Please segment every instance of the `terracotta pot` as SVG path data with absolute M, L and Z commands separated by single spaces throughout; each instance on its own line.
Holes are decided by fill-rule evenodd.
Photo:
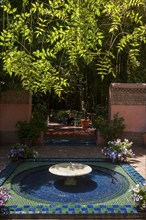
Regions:
M 97 145 L 106 145 L 106 141 L 100 133 L 101 132 L 97 131 L 97 136 L 96 134 L 97 138 L 96 141 Z
M 42 146 L 44 145 L 44 132 L 41 132 L 38 138 L 35 138 L 33 141 L 33 145 L 37 145 Z
M 83 129 L 84 128 L 85 129 L 89 127 L 89 120 L 83 119 L 81 119 L 81 124 Z

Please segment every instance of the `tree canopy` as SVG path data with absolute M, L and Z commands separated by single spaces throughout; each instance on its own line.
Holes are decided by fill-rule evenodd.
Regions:
M 146 50 L 145 46 L 146 42 L 146 4 L 145 0 L 69 0 L 24 0 L 17 3 L 12 0 L 2 0 L 0 4 L 2 13 L 2 30 L 0 35 L 1 57 L 3 64 L 3 70 L 12 77 L 18 77 L 24 88 L 34 93 L 39 92 L 55 91 L 58 95 L 70 93 L 77 89 L 80 96 L 86 96 L 86 98 L 97 89 L 98 91 L 101 87 L 107 87 L 111 81 L 126 82 L 143 82 L 146 80 L 144 63 L 146 58 L 144 54 Z

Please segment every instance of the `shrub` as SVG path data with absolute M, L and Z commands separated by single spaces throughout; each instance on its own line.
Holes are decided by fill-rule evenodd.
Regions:
M 100 132 L 100 133 L 106 141 L 113 140 L 117 139 L 122 133 L 125 127 L 124 123 L 122 122 L 124 122 L 124 118 L 123 117 L 119 117 L 119 113 L 116 113 L 113 118 L 113 120 L 109 121 L 107 120 L 109 119 L 104 118 L 101 116 L 98 117 L 95 123 L 96 123 L 96 127 Z
M 41 114 L 35 113 L 34 112 L 33 116 L 29 122 L 27 121 L 18 121 L 16 125 L 16 126 L 18 129 L 18 136 L 21 138 L 38 138 L 41 132 L 43 131 L 47 131 L 47 126 L 46 122 L 44 118 Z
M 114 141 L 109 141 L 108 143 L 108 147 L 104 147 L 104 149 L 102 151 L 103 154 L 114 162 L 116 161 L 127 162 L 127 158 L 129 158 L 134 157 L 134 153 L 133 153 L 132 149 L 130 149 L 133 143 L 128 141 L 127 139 L 124 139 L 123 143 L 120 139 L 118 139 Z
M 1 207 L 9 200 L 10 196 L 8 192 L 8 189 L 4 187 L 0 186 L 0 207 Z
M 146 183 L 145 181 L 143 185 L 141 185 L 137 184 L 134 189 L 132 186 L 132 189 L 129 191 L 132 192 L 132 197 L 135 203 L 137 204 L 138 208 L 143 209 L 141 210 L 146 210 Z
M 17 143 L 18 144 L 16 144 L 12 146 L 8 155 L 9 157 L 10 158 L 14 160 L 18 159 L 31 158 L 36 158 L 38 156 L 38 152 L 33 149 L 28 147 L 25 145 Z

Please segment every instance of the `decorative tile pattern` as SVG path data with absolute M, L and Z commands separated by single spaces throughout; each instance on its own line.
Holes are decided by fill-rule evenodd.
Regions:
M 141 184 L 146 180 L 131 166 L 127 163 L 124 164 L 121 164 L 122 167 L 128 174 L 133 180 L 137 185 L 138 183 Z
M 11 174 L 16 168 L 19 164 L 21 161 L 22 160 L 17 160 L 19 161 L 13 161 L 1 172 L 0 173 L 0 187 L 2 185 Z
M 137 213 L 137 209 L 130 205 L 121 206 L 117 205 L 105 206 L 107 205 L 98 205 L 100 206 L 94 205 L 89 205 L 82 207 L 82 205 L 75 205 L 70 207 L 69 205 L 63 206 L 55 206 L 50 205 L 46 206 L 41 205 L 43 206 L 38 206 L 34 207 L 26 206 L 19 208 L 21 207 L 14 206 L 10 206 L 10 214 L 19 214 L 23 213 L 30 214 L 42 213 L 49 214 L 98 214 L 103 213 L 101 214 L 109 213 L 113 214 L 120 213 L 130 214 L 131 213 Z
M 10 215 L 15 215 L 19 214 L 23 215 L 23 214 L 27 215 L 34 214 L 42 215 L 43 214 L 47 215 L 74 214 L 78 214 L 82 215 L 84 214 L 88 215 L 103 214 L 124 214 L 130 214 L 134 214 L 138 215 L 138 212 L 135 206 L 131 203 L 122 205 L 118 203 L 112 204 L 112 200 L 111 199 L 111 204 L 109 203 L 99 204 L 101 203 L 95 204 L 90 203 L 88 204 L 46 204 L 42 203 L 38 204 L 34 203 L 34 205 L 32 204 L 24 204 L 20 202 L 22 201 L 18 202 L 21 197 L 17 198 L 16 197 L 17 204 L 9 205 L 8 205 L 10 213 Z M 47 162 L 45 163 L 70 162 L 80 162 L 93 163 L 93 164 L 98 162 L 105 163 L 110 161 L 107 159 L 92 159 L 87 158 L 83 159 L 79 158 L 78 159 L 74 158 L 70 159 L 64 158 L 63 159 L 57 158 L 38 158 L 36 159 L 32 159 L 22 160 L 14 162 L 14 161 L 9 164 L 0 174 L 0 185 L 5 185 L 7 181 L 7 180 L 14 171 L 19 168 L 19 165 L 26 163 L 38 162 L 42 163 Z M 116 165 L 115 163 L 115 167 L 120 166 L 122 170 L 123 168 L 123 173 L 126 172 L 131 179 L 136 183 L 141 183 L 141 185 L 144 181 L 144 178 L 132 167 L 127 163 L 126 164 Z M 145 220 L 146 218 L 146 213 L 144 213 L 143 216 L 145 215 Z
M 77 139 L 78 140 L 74 139 L 76 140 L 68 139 L 48 139 L 50 140 L 46 140 L 45 143 L 46 145 L 57 146 L 96 146 L 96 140 L 90 139 L 92 140 L 86 139 L 79 139 L 81 140 Z
M 144 105 L 145 101 L 146 91 L 146 84 L 141 85 L 137 84 L 136 83 L 136 87 L 131 88 L 127 87 L 126 88 L 124 84 L 117 85 L 115 84 L 111 84 L 110 91 L 111 89 L 111 103 L 115 105 Z

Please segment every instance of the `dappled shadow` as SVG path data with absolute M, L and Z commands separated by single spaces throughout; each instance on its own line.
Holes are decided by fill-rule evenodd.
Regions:
M 137 145 L 134 145 L 132 148 L 135 155 L 135 157 L 130 159 L 129 161 L 130 165 L 134 167 L 146 180 L 146 146 L 142 145 L 141 146 Z

